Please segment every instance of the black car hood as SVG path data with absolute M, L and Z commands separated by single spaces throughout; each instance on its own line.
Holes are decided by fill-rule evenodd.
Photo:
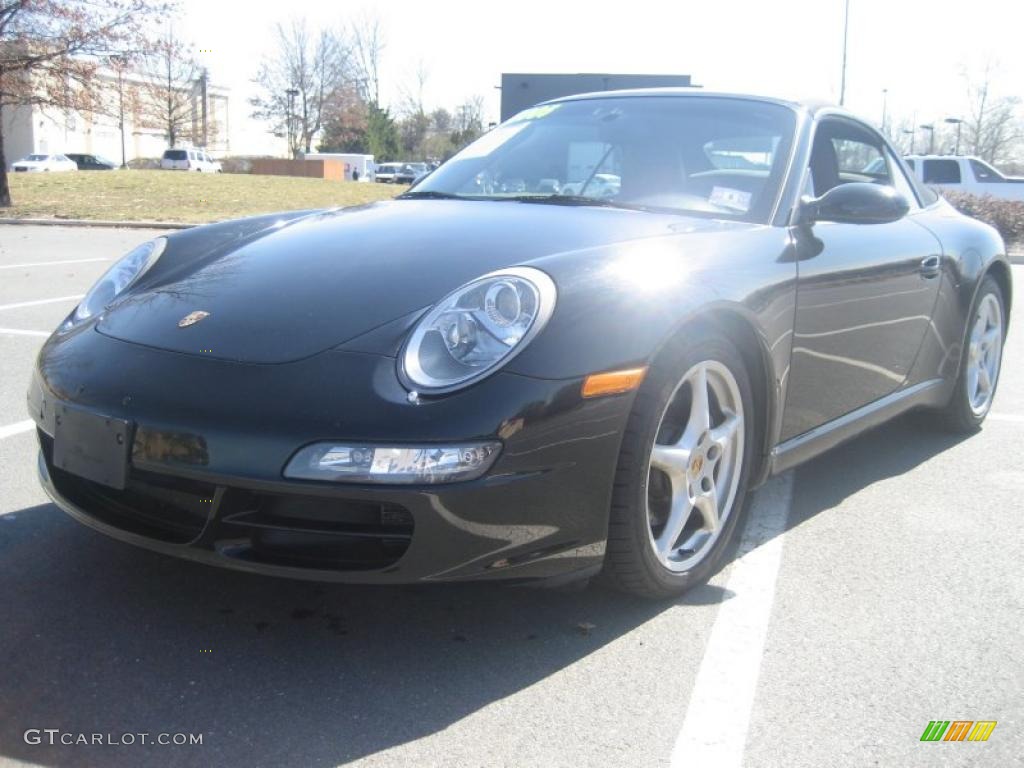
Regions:
M 617 209 L 501 201 L 398 200 L 312 215 L 232 247 L 204 254 L 198 229 L 189 233 L 188 248 L 197 250 L 195 257 L 177 252 L 171 269 L 155 269 L 102 317 L 97 329 L 110 337 L 166 350 L 250 363 L 281 363 L 306 357 L 355 338 L 386 323 L 432 305 L 451 290 L 487 272 L 550 256 L 640 238 L 723 227 L 720 222 Z M 178 327 L 181 320 L 197 310 L 210 314 L 193 325 Z M 164 260 L 175 250 L 173 234 Z

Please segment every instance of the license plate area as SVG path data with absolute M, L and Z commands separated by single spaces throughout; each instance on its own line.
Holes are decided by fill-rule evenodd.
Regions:
M 56 408 L 53 461 L 55 467 L 83 478 L 117 489 L 124 489 L 127 481 L 131 423 L 125 420 L 99 415 L 62 404 Z

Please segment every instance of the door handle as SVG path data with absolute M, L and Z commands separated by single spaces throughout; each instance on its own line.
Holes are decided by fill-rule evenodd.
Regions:
M 923 277 L 928 278 L 932 278 L 939 275 L 941 268 L 941 258 L 937 255 L 931 255 L 921 260 L 919 269 Z

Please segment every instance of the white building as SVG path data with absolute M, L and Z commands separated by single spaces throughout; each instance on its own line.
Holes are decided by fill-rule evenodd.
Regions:
M 122 103 L 124 108 L 123 153 L 125 162 L 140 158 L 159 158 L 168 145 L 165 129 L 143 113 L 142 100 L 146 81 L 136 73 L 125 73 L 121 78 L 114 70 L 99 70 L 94 78 L 94 88 L 103 90 L 108 114 L 85 111 L 69 111 L 37 106 L 5 107 L 3 111 L 4 156 L 8 165 L 29 154 L 41 154 L 74 152 L 100 155 L 118 163 L 122 161 L 122 132 L 118 115 Z M 206 83 L 206 150 L 216 158 L 230 153 L 229 89 Z M 203 85 L 198 79 L 189 90 L 191 125 L 183 129 L 176 142 L 180 146 L 203 146 Z

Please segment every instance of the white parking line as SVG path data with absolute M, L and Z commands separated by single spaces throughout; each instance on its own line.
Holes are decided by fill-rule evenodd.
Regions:
M 789 472 L 774 479 L 757 492 L 726 587 L 731 596 L 720 606 L 696 679 L 684 720 L 671 756 L 672 768 L 713 766 L 717 768 L 738 768 L 742 766 L 748 728 L 771 614 L 777 574 L 780 566 L 785 528 L 792 496 L 793 473 Z
M 26 420 L 2 427 L 0 427 L 0 439 L 13 436 L 19 434 L 30 431 L 35 427 L 35 423 L 30 419 Z
M 59 265 L 109 261 L 109 258 L 91 258 L 64 260 L 47 261 L 41 262 L 24 263 L 8 265 L 0 265 L 0 269 L 13 269 L 28 268 L 42 266 Z
M 50 336 L 51 332 L 5 328 L 0 328 L 0 335 L 6 334 L 7 335 L 21 335 L 39 337 L 45 338 Z
M 84 294 L 75 295 L 48 299 L 44 299 L 15 303 L 4 305 L 0 305 L 0 311 L 4 310 L 20 308 L 67 301 L 76 301 L 82 298 Z

